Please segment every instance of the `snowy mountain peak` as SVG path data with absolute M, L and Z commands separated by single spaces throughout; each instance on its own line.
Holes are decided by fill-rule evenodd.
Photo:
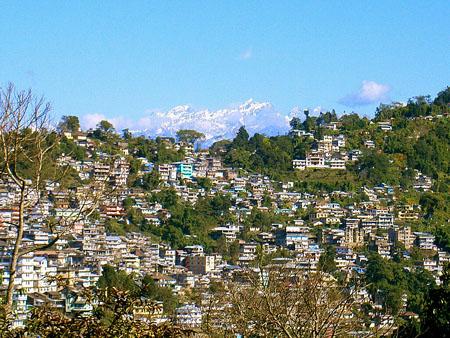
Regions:
M 257 102 L 255 102 L 252 98 L 250 99 L 249 99 L 239 106 L 239 110 L 244 113 L 254 113 L 260 110 L 267 109 L 272 109 L 272 105 L 270 103 L 266 102 L 261 103 Z
M 139 134 L 144 134 L 152 137 L 159 136 L 175 136 L 177 131 L 181 129 L 193 129 L 205 134 L 205 139 L 204 144 L 208 145 L 216 141 L 223 139 L 233 139 L 240 126 L 245 126 L 251 136 L 255 132 L 273 135 L 286 132 L 289 129 L 288 118 L 275 110 L 270 102 L 257 102 L 252 99 L 250 99 L 236 107 L 211 111 L 207 109 L 197 110 L 188 105 L 181 105 L 173 108 L 166 112 L 152 112 L 139 120 L 138 125 L 142 128 L 133 132 Z
M 166 114 L 167 116 L 174 117 L 181 116 L 184 114 L 190 113 L 191 111 L 191 106 L 187 105 L 179 105 L 169 110 Z M 163 113 L 159 113 L 163 115 L 165 114 Z
M 245 127 L 251 136 L 256 133 L 262 133 L 268 135 L 273 135 L 282 134 L 289 130 L 289 117 L 276 111 L 271 103 L 267 102 L 259 102 L 249 99 L 239 105 L 229 108 L 216 110 L 200 109 L 196 109 L 189 105 L 182 105 L 176 106 L 167 111 L 154 111 L 148 112 L 136 121 L 123 117 L 113 118 L 109 119 L 113 124 L 117 130 L 127 128 L 134 133 L 152 137 L 161 136 L 169 136 L 174 137 L 179 129 L 191 129 L 196 130 L 205 134 L 205 139 L 203 144 L 206 146 L 216 141 L 223 139 L 233 139 L 241 125 Z M 105 116 L 91 116 L 90 124 L 94 126 L 101 119 L 105 119 Z

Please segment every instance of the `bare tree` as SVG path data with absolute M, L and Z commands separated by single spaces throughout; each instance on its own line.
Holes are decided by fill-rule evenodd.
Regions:
M 352 331 L 363 329 L 363 324 L 356 318 L 354 292 L 338 283 L 331 275 L 321 272 L 309 272 L 286 266 L 270 266 L 263 269 L 247 270 L 238 274 L 234 280 L 225 283 L 223 290 L 215 295 L 214 300 L 208 299 L 205 326 L 205 330 L 212 335 L 242 334 L 246 336 L 310 337 L 328 337 L 348 335 Z
M 10 226 L 15 229 L 9 263 L 9 279 L 6 294 L 6 301 L 4 305 L 4 311 L 7 317 L 11 316 L 13 305 L 13 299 L 18 262 L 21 257 L 34 251 L 47 249 L 51 247 L 71 230 L 74 224 L 87 217 L 95 210 L 101 198 L 105 182 L 93 182 L 88 194 L 81 197 L 75 193 L 70 196 L 76 206 L 68 215 L 56 217 L 48 217 L 43 223 L 52 235 L 48 243 L 36 245 L 24 245 L 23 240 L 26 223 L 27 213 L 40 205 L 42 199 L 45 195 L 45 183 L 49 180 L 59 182 L 67 173 L 67 168 L 55 165 L 55 154 L 59 141 L 59 136 L 52 128 L 49 120 L 51 107 L 44 99 L 35 97 L 30 90 L 26 91 L 17 91 L 11 83 L 4 89 L 0 89 L 0 179 L 15 187 L 18 196 L 12 203 L 18 212 L 18 218 L 9 222 Z

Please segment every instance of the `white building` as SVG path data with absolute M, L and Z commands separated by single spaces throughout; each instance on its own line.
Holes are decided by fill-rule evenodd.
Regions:
M 201 309 L 194 304 L 188 304 L 176 309 L 176 313 L 175 317 L 177 325 L 188 327 L 197 327 L 201 325 L 202 321 L 202 314 Z

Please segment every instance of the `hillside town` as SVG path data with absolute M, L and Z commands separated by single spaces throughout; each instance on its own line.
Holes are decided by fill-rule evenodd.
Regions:
M 445 266 L 450 260 L 450 253 L 438 245 L 434 233 L 416 228 L 415 223 L 426 215 L 420 204 L 410 203 L 402 198 L 403 188 L 382 182 L 376 185 L 362 185 L 354 191 L 307 191 L 299 189 L 296 181 L 279 181 L 268 176 L 225 164 L 220 153 L 198 147 L 195 143 L 167 138 L 159 140 L 163 148 L 181 156 L 175 161 L 154 163 L 139 153 L 126 138 L 115 137 L 114 152 L 107 151 L 109 139 L 101 140 L 93 130 L 83 131 L 78 128 L 72 131 L 59 130 L 61 139 L 86 153 L 85 159 L 80 159 L 72 153 L 60 153 L 54 164 L 83 184 L 70 186 L 54 180 L 45 180 L 39 192 L 30 188 L 26 200 L 32 202 L 24 214 L 25 225 L 15 279 L 13 327 L 24 327 L 32 308 L 50 304 L 68 315 L 91 316 L 95 305 L 82 296 L 84 289 L 96 287 L 107 265 L 132 276 L 150 276 L 157 286 L 169 289 L 178 302 L 172 313 L 163 310 L 163 302 L 159 301 L 160 310 L 152 314 L 152 319 L 159 323 L 172 320 L 179 326 L 200 329 L 207 313 L 208 291 L 204 291 L 198 299 L 191 297 L 193 290 L 208 290 L 212 284 L 226 280 L 234 281 L 244 271 L 254 271 L 261 256 L 269 257 L 270 264 L 286 266 L 307 273 L 323 270 L 324 261 L 331 259 L 332 271 L 364 280 L 368 263 L 368 251 L 388 260 L 404 259 L 411 262 L 411 269 L 428 271 L 436 284 L 440 285 Z M 189 245 L 176 244 L 169 238 L 159 237 L 137 228 L 125 232 L 116 230 L 120 224 L 134 226 L 136 217 L 156 234 L 167 226 L 173 216 L 167 201 L 154 197 L 166 193 L 193 209 L 200 202 L 220 195 L 230 201 L 221 212 L 229 215 L 220 223 L 206 230 L 210 240 L 221 246 L 204 245 L 194 233 L 182 235 L 189 239 Z M 317 133 L 293 129 L 289 137 L 307 139 L 312 145 L 303 158 L 292 159 L 292 172 L 315 172 L 346 171 L 357 164 L 365 150 L 376 146 L 372 140 L 366 139 L 357 147 L 351 149 L 338 121 L 324 125 L 331 133 L 316 138 Z M 10 277 L 10 260 L 17 234 L 16 224 L 21 216 L 18 203 L 21 191 L 13 180 L 4 174 L 0 187 L 0 263 L 1 287 L 6 290 Z M 391 332 L 397 327 L 393 315 L 385 311 L 386 304 L 382 297 L 374 297 L 363 284 L 355 296 L 358 302 L 371 304 L 367 329 L 374 328 Z M 411 190 L 421 192 L 434 191 L 434 180 L 415 169 Z M 407 309 L 408 297 L 406 293 L 401 296 L 399 315 L 410 318 L 418 315 Z M 374 125 L 386 135 L 392 131 L 390 120 Z M 276 221 L 254 217 L 270 213 Z M 149 188 L 142 183 L 153 177 L 156 181 Z M 434 118 L 448 120 L 448 115 Z

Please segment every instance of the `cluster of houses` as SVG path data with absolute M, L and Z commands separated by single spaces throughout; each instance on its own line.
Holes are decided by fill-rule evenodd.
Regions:
M 361 154 L 361 151 L 357 149 L 349 151 L 345 151 L 346 144 L 345 135 L 324 135 L 322 139 L 315 142 L 312 149 L 306 155 L 305 159 L 294 159 L 292 163 L 294 169 L 302 170 L 309 169 L 330 169 L 345 170 L 347 161 L 356 161 Z
M 94 307 L 80 295 L 83 288 L 95 285 L 101 275 L 103 266 L 108 265 L 139 276 L 151 275 L 159 286 L 170 287 L 174 294 L 182 295 L 193 288 L 208 286 L 212 281 L 231 279 L 234 273 L 251 268 L 260 248 L 265 253 L 290 252 L 283 260 L 296 268 L 308 271 L 316 271 L 325 246 L 332 245 L 336 248 L 335 264 L 339 270 L 364 275 L 367 258 L 360 249 L 369 248 L 390 260 L 400 247 L 407 259 L 414 248 L 427 253 L 422 260 L 415 262 L 417 268 L 429 270 L 438 281 L 445 263 L 450 260 L 449 254 L 437 247 L 433 234 L 413 231 L 411 224 L 422 216 L 420 206 L 400 204 L 396 201 L 394 188 L 386 185 L 374 187 L 362 187 L 360 193 L 367 197 L 363 202 L 346 204 L 340 201 L 353 198 L 350 192 L 337 191 L 327 194 L 312 194 L 295 191 L 293 182 L 275 182 L 263 175 L 239 173 L 237 169 L 225 167 L 220 158 L 212 156 L 206 151 L 194 151 L 192 147 L 186 147 L 186 157 L 180 162 L 153 164 L 146 159 L 141 159 L 142 167 L 138 175 L 158 171 L 162 186 L 171 186 L 185 202 L 195 204 L 199 197 L 228 194 L 233 202 L 229 210 L 237 221 L 212 228 L 211 234 L 224 238 L 227 243 L 235 243 L 239 251 L 234 262 L 225 260 L 219 252 L 207 252 L 202 245 L 192 245 L 181 248 L 171 248 L 169 244 L 132 232 L 120 236 L 108 230 L 108 220 L 125 220 L 124 199 L 131 197 L 135 202 L 133 206 L 154 226 L 163 226 L 162 219 L 170 218 L 170 212 L 157 202 L 150 202 L 144 190 L 127 186 L 130 170 L 130 153 L 125 143 L 121 146 L 123 153 L 113 156 L 97 151 L 94 143 L 86 137 L 69 136 L 95 156 L 83 162 L 64 155 L 58 159 L 58 164 L 72 167 L 82 179 L 106 182 L 114 188 L 114 193 L 107 194 L 95 205 L 96 217 L 78 217 L 77 205 L 73 205 L 73 197 L 89 196 L 88 188 L 82 187 L 69 191 L 58 189 L 58 183 L 47 181 L 45 187 L 45 198 L 41 198 L 25 214 L 24 248 L 48 244 L 55 236 L 48 224 L 49 217 L 64 220 L 71 225 L 70 232 L 48 249 L 31 251 L 20 258 L 17 271 L 15 301 L 15 326 L 22 326 L 31 307 L 50 303 L 69 314 L 79 313 L 89 315 Z M 9 281 L 9 264 L 17 231 L 15 224 L 20 216 L 16 202 L 19 192 L 11 181 L 3 177 L 0 182 L 0 263 L 1 287 L 5 289 Z M 323 137 L 304 160 L 294 160 L 294 169 L 319 168 L 344 169 L 346 162 L 357 160 L 360 151 L 344 152 L 345 140 L 343 135 Z M 199 326 L 202 321 L 202 304 L 186 303 L 176 310 L 176 320 L 180 325 Z M 270 211 L 283 216 L 284 221 L 263 227 L 256 225 L 246 230 L 242 222 L 255 208 L 261 211 Z M 417 188 L 431 189 L 431 183 L 422 173 L 417 173 Z M 201 178 L 209 178 L 212 186 L 207 190 L 196 183 Z M 369 300 L 368 291 L 361 289 L 361 298 Z M 251 232 L 251 239 L 243 240 L 243 231 Z M 165 314 L 161 311 L 157 320 L 164 320 Z M 175 143 L 169 146 L 180 147 Z

